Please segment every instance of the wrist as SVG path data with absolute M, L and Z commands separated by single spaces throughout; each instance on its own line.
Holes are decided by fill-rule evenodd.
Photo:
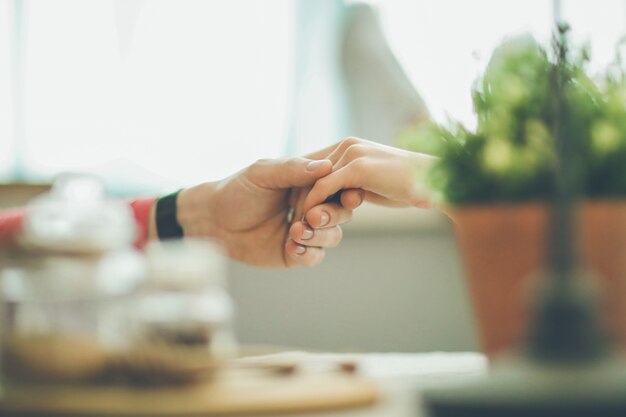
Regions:
M 214 237 L 215 232 L 213 224 L 215 218 L 213 215 L 212 203 L 216 188 L 216 183 L 208 182 L 181 190 L 178 194 L 176 209 L 176 220 L 181 227 L 185 236 L 191 236 Z
M 411 163 L 412 181 L 413 181 L 410 205 L 419 208 L 429 208 L 433 206 L 432 195 L 432 190 L 430 186 L 428 177 L 430 169 L 437 158 L 430 155 L 418 153 L 412 153 Z

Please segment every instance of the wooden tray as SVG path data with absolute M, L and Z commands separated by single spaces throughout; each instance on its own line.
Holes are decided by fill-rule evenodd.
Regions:
M 0 400 L 0 415 L 15 415 L 94 416 L 201 416 L 301 412 L 347 408 L 373 404 L 380 397 L 376 385 L 357 376 L 334 372 L 300 373 L 289 375 L 279 375 L 256 371 L 228 369 L 220 372 L 213 381 L 188 387 L 155 389 L 119 387 L 77 387 L 29 388 L 14 389 Z

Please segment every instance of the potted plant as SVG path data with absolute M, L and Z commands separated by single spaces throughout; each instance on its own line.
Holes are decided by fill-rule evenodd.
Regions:
M 404 140 L 404 145 L 416 151 L 427 151 L 441 156 L 430 173 L 431 184 L 441 200 L 450 207 L 463 260 L 483 350 L 490 356 L 514 347 L 523 338 L 528 320 L 528 300 L 539 272 L 545 267 L 548 243 L 549 201 L 554 189 L 557 163 L 553 130 L 555 119 L 550 73 L 556 64 L 550 51 L 529 36 L 506 39 L 495 51 L 482 77 L 476 82 L 472 93 L 477 122 L 476 130 L 470 130 L 455 122 L 450 126 L 430 125 Z M 577 167 L 583 201 L 578 211 L 578 237 L 581 265 L 598 278 L 594 281 L 601 297 L 603 318 L 611 334 L 626 347 L 626 203 L 622 200 L 626 193 L 626 79 L 618 61 L 598 80 L 592 80 L 586 69 L 588 54 L 585 48 L 570 48 L 564 62 L 569 76 L 563 90 L 568 116 L 562 127 L 570 140 L 576 140 L 580 150 Z

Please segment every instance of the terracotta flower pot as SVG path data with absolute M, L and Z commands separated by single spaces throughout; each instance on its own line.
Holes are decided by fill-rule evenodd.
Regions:
M 540 271 L 544 270 L 547 256 L 549 211 L 547 205 L 539 203 L 530 204 L 478 206 L 457 209 L 451 212 L 468 280 L 468 284 L 483 350 L 490 357 L 515 347 L 521 342 L 527 329 L 529 312 L 528 308 L 535 278 Z M 626 202 L 598 201 L 583 203 L 580 208 L 578 227 L 579 252 L 582 257 L 582 264 L 591 271 L 596 278 L 601 298 L 601 313 L 610 333 L 626 349 Z

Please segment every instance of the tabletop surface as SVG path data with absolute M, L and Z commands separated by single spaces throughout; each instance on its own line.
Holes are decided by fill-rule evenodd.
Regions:
M 469 352 L 397 353 L 370 353 L 350 354 L 316 353 L 290 351 L 270 355 L 249 357 L 242 360 L 277 362 L 292 362 L 300 364 L 314 363 L 325 363 L 331 361 L 352 361 L 356 363 L 359 375 L 372 380 L 381 388 L 382 398 L 377 404 L 363 408 L 316 413 L 292 414 L 288 416 L 325 417 L 418 417 L 425 416 L 420 403 L 419 394 L 422 389 L 462 381 L 463 379 L 483 375 L 487 369 L 487 361 L 483 354 Z
M 264 416 L 299 417 L 426 417 L 419 397 L 425 388 L 448 386 L 484 375 L 487 369 L 487 359 L 481 354 L 469 352 L 449 353 L 440 352 L 426 353 L 364 353 L 354 354 L 316 353 L 288 350 L 270 354 L 248 354 L 229 360 L 213 381 L 180 390 L 172 388 L 162 388 L 149 391 L 114 387 L 80 387 L 62 386 L 46 388 L 39 387 L 14 388 L 12 394 L 3 399 L 1 410 L 11 415 L 17 410 L 28 415 L 38 415 L 52 413 L 75 416 L 90 415 L 167 415 L 230 414 L 236 412 L 239 417 L 258 414 L 262 411 Z

